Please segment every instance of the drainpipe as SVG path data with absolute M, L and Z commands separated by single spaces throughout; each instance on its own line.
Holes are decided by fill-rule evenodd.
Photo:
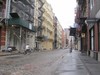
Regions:
M 5 43 L 6 41 L 5 46 L 5 48 L 6 50 L 9 45 L 10 44 L 9 39 L 10 35 L 9 37 L 9 31 L 8 22 L 10 10 L 11 0 L 6 0 L 6 6 L 4 18 L 5 18 L 6 30 L 6 39 Z

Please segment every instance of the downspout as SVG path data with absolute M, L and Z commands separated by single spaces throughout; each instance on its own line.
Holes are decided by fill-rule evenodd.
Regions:
M 10 35 L 9 37 L 9 31 L 8 22 L 10 10 L 11 0 L 6 0 L 6 6 L 4 18 L 5 18 L 6 30 L 6 39 L 5 43 L 6 41 L 5 46 L 5 48 L 6 50 L 9 45 L 10 44 L 9 39 Z

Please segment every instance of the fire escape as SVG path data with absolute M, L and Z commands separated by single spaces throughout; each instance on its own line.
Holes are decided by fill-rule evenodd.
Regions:
M 8 38 L 11 45 L 12 42 L 11 41 L 15 42 L 12 44 L 15 46 L 19 45 L 18 44 L 17 42 L 19 42 L 20 46 L 19 49 L 23 49 L 25 47 L 26 43 L 29 43 L 29 41 L 28 41 L 31 36 L 32 38 L 33 33 L 35 30 L 33 25 L 34 21 L 33 23 L 34 19 L 34 0 L 12 0 L 11 5 L 11 9 L 10 14 L 11 18 L 9 20 L 8 18 L 9 31 L 10 29 L 9 33 L 9 37 Z
M 77 31 L 76 35 L 77 34 L 75 37 L 77 41 L 78 36 L 81 40 L 80 39 L 81 42 L 81 50 L 84 51 L 87 49 L 87 43 L 86 45 L 87 38 L 86 34 L 87 36 L 87 26 L 85 22 L 85 21 L 87 18 L 87 7 L 86 3 L 87 5 L 87 0 L 77 0 L 78 6 L 76 17 L 76 20 L 75 20 L 78 25 L 78 26 L 76 27 Z
M 39 12 L 38 19 L 38 23 L 37 30 L 36 41 L 37 39 L 36 45 L 36 49 L 37 49 L 41 48 L 39 47 L 40 45 L 40 41 L 41 43 L 44 39 L 44 37 L 42 33 L 43 29 L 42 22 L 43 24 L 43 18 L 44 20 L 43 16 L 44 10 L 43 8 L 44 2 L 43 0 L 39 0 L 40 5 L 38 9 L 38 14 Z

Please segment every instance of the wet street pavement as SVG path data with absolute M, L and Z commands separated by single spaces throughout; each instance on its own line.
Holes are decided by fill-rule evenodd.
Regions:
M 90 74 L 82 61 L 81 59 L 80 61 L 80 58 L 77 52 L 74 51 L 73 53 L 69 53 L 66 55 L 65 56 L 62 62 L 61 64 L 60 62 L 60 65 L 57 69 L 55 73 L 55 75 L 90 75 Z
M 100 62 L 99 62 L 88 56 L 85 55 L 87 54 L 83 54 L 77 51 L 73 51 L 72 53 L 68 53 L 68 54 L 64 56 L 62 63 L 60 63 L 58 68 L 56 70 L 54 75 L 100 75 Z
M 29 55 L 24 55 L 22 54 L 18 55 L 4 56 L 0 57 L 0 75 L 53 75 L 55 70 L 56 69 L 58 65 L 62 60 L 63 55 L 67 54 L 68 51 L 66 50 L 55 50 L 53 51 L 37 52 L 32 53 Z
M 71 52 L 70 54 L 68 49 L 64 49 L 62 50 L 58 50 L 42 52 L 35 52 L 29 55 L 25 55 L 21 54 L 21 55 L 4 56 L 0 57 L 0 75 L 100 75 L 100 63 L 85 55 L 86 54 L 81 54 L 81 53 L 75 50 L 73 50 L 72 54 Z

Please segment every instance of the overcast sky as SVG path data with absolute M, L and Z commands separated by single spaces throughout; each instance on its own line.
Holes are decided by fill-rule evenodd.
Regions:
M 53 11 L 57 17 L 59 21 L 63 28 L 68 28 L 73 25 L 74 21 L 75 11 L 76 4 L 76 0 L 47 0 L 48 3 L 51 4 L 51 5 L 53 9 Z

